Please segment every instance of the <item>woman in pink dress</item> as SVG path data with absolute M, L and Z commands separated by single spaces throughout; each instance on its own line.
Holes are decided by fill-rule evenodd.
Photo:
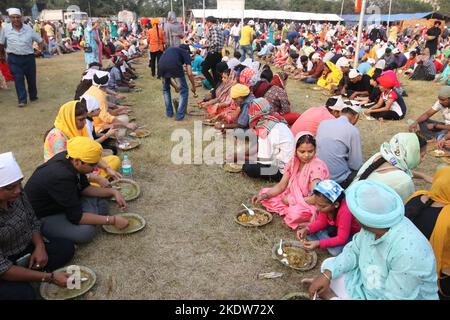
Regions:
M 296 137 L 296 151 L 294 156 L 288 165 L 281 181 L 272 188 L 261 189 L 260 193 L 252 198 L 253 204 L 261 203 L 268 211 L 276 213 L 283 217 L 286 224 L 294 230 L 314 222 L 316 218 L 316 210 L 313 192 L 315 185 L 322 180 L 328 179 L 329 175 L 328 169 L 325 163 L 316 156 L 316 140 L 310 132 L 299 132 Z

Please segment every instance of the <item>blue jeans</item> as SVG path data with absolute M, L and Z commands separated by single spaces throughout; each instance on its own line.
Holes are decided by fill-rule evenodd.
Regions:
M 30 100 L 34 100 L 37 99 L 36 72 L 36 65 L 35 58 L 34 54 L 21 56 L 20 55 L 8 54 L 8 63 L 15 82 L 16 91 L 19 103 L 27 103 L 27 91 L 25 85 L 25 76 L 27 81 Z
M 189 88 L 185 76 L 177 79 L 180 86 L 180 100 L 176 118 L 177 121 L 180 121 L 184 119 L 187 106 L 188 102 L 189 92 Z M 171 78 L 163 78 L 163 94 L 165 102 L 166 109 L 166 113 L 167 117 L 172 118 L 174 115 L 172 100 L 171 95 Z
M 318 241 L 322 239 L 326 239 L 330 238 L 326 229 L 325 229 L 317 232 L 306 237 L 310 241 Z M 346 246 L 344 245 L 342 246 L 334 247 L 330 247 L 326 248 L 331 255 L 333 256 L 337 256 L 342 253 L 343 249 Z M 352 236 L 350 236 L 348 243 L 352 238 Z
M 248 45 L 244 46 L 240 46 L 241 59 L 240 60 L 242 63 L 246 58 L 246 56 L 247 52 L 249 56 L 253 61 L 253 50 L 252 45 Z
M 318 80 L 318 79 L 312 77 L 308 77 L 303 80 L 305 83 L 312 84 L 316 84 Z

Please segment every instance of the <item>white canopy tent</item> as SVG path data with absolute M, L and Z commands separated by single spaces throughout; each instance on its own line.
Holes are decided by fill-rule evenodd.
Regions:
M 284 11 L 262 10 L 245 10 L 244 15 L 245 19 L 260 19 L 271 20 L 316 21 L 323 21 L 334 22 L 345 21 L 336 14 L 327 14 L 313 13 Z M 242 19 L 242 11 L 240 10 L 228 9 L 230 10 L 205 9 L 205 16 L 213 16 L 219 19 Z M 203 9 L 193 9 L 192 12 L 194 18 L 198 19 L 203 18 Z

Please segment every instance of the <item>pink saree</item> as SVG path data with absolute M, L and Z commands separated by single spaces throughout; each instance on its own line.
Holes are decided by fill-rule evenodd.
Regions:
M 270 212 L 276 213 L 284 217 L 284 222 L 291 228 L 295 230 L 300 223 L 311 223 L 315 221 L 317 213 L 315 206 L 305 202 L 304 198 L 311 194 L 313 190 L 310 190 L 311 182 L 315 180 L 324 180 L 329 178 L 329 172 L 325 163 L 316 156 L 299 171 L 300 162 L 295 154 L 286 169 L 285 174 L 289 176 L 289 182 L 285 191 L 277 196 L 261 201 L 262 205 Z M 288 196 L 289 205 L 285 205 L 282 200 Z M 260 190 L 260 194 L 267 192 L 269 188 Z M 298 134 L 298 139 L 305 134 Z

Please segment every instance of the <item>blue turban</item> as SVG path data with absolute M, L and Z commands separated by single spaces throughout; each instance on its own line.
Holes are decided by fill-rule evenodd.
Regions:
M 404 217 L 404 213 L 405 211 L 402 199 L 392 188 L 378 182 L 370 180 L 365 180 L 363 181 L 359 181 L 351 185 L 346 191 L 346 199 L 347 205 L 355 218 L 362 224 L 368 227 L 375 228 L 390 228 L 401 222 Z

